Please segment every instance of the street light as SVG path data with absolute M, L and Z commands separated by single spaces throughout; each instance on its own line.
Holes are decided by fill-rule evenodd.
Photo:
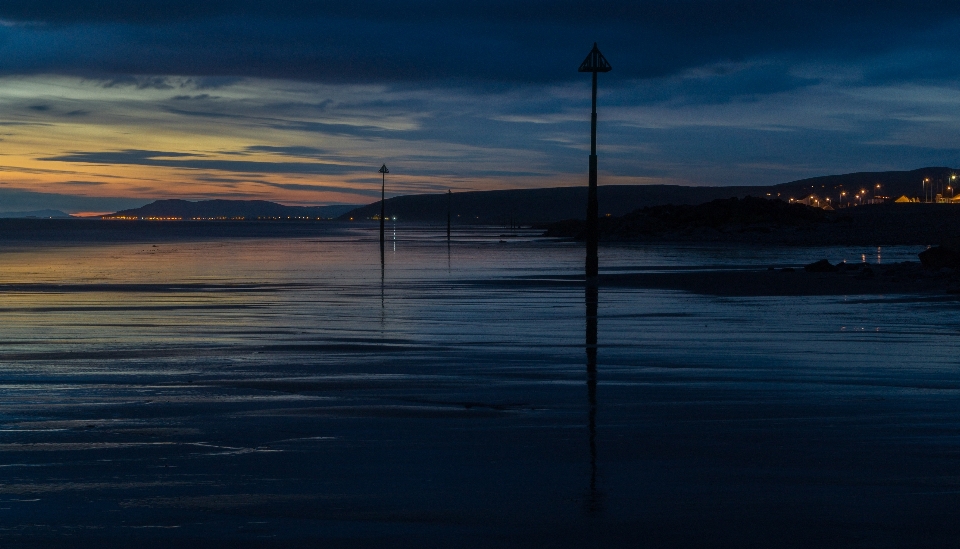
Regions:
M 929 178 L 924 178 L 923 183 L 923 188 L 924 202 L 928 202 L 928 197 L 926 188 L 926 184 L 929 182 Z

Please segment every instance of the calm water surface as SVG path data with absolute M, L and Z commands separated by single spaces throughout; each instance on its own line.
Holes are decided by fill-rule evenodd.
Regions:
M 960 539 L 960 348 L 957 300 L 944 296 L 861 296 L 726 298 L 635 288 L 600 288 L 595 378 L 587 371 L 585 290 L 575 284 L 531 283 L 542 278 L 575 280 L 583 267 L 582 247 L 502 230 L 456 231 L 451 247 L 439 231 L 390 227 L 383 270 L 375 231 L 346 228 L 306 237 L 13 244 L 0 248 L 0 533 L 3 546 L 128 546 L 519 547 L 805 547 L 956 546 Z M 914 260 L 920 247 L 805 249 L 665 246 L 602 247 L 601 266 L 610 272 L 798 266 L 819 259 L 877 262 Z

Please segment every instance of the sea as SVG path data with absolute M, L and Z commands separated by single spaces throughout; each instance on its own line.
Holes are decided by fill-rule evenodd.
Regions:
M 449 241 L 444 228 L 388 223 L 382 252 L 377 226 L 357 223 L 109 223 L 56 232 L 35 219 L 0 229 L 0 547 L 957 547 L 960 532 L 960 300 L 950 295 L 875 295 L 780 297 L 727 297 L 620 285 L 584 291 L 582 243 L 541 238 L 539 230 L 455 226 Z M 683 272 L 798 267 L 816 260 L 880 263 L 913 261 L 924 246 L 799 248 L 734 245 L 601 245 L 601 272 Z

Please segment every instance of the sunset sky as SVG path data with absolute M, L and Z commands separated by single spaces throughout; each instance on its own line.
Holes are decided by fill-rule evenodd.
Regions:
M 589 76 L 575 71 L 595 40 L 615 70 L 600 77 L 600 183 L 770 184 L 823 174 L 960 165 L 960 3 L 943 1 L 880 1 L 656 0 L 640 2 L 505 1 L 465 2 L 359 0 L 347 2 L 152 0 L 73 0 L 69 1 L 5 0 L 0 5 L 0 212 L 54 207 L 70 212 L 107 212 L 163 198 L 263 199 L 301 205 L 373 202 L 379 195 L 379 165 L 390 166 L 388 194 L 585 184 L 589 141 Z

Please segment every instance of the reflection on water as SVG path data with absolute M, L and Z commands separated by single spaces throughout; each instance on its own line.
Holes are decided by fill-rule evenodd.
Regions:
M 0 251 L 0 538 L 5 546 L 190 545 L 191 540 L 217 538 L 236 546 L 627 546 L 756 546 L 794 538 L 798 545 L 823 546 L 823 539 L 858 539 L 864 545 L 942 545 L 956 539 L 956 465 L 952 441 L 960 440 L 955 412 L 960 403 L 956 299 L 902 296 L 724 298 L 626 287 L 589 288 L 544 282 L 552 274 L 581 281 L 583 249 L 575 243 L 544 242 L 531 233 L 505 239 L 497 232 L 463 228 L 450 243 L 443 228 L 405 232 L 399 225 L 389 266 L 379 248 L 378 227 L 309 237 L 38 246 Z M 601 265 L 610 271 L 761 267 L 860 257 L 874 248 L 776 249 L 661 246 L 601 247 Z M 911 248 L 883 248 L 885 263 L 910 258 Z M 390 271 L 391 321 L 385 322 L 386 271 Z M 584 349 L 587 407 L 584 419 Z
M 381 246 L 381 254 L 380 269 L 381 273 L 380 282 L 380 294 L 381 316 L 381 324 L 385 323 L 385 264 L 383 250 L 383 246 Z
M 598 296 L 599 290 L 595 285 L 587 284 L 585 288 L 586 322 L 586 339 L 585 346 L 587 358 L 586 378 L 587 382 L 589 447 L 590 453 L 590 480 L 587 510 L 592 513 L 597 512 L 601 509 L 601 503 L 600 494 L 597 489 L 597 452 L 596 429 L 597 401 L 597 360 Z

